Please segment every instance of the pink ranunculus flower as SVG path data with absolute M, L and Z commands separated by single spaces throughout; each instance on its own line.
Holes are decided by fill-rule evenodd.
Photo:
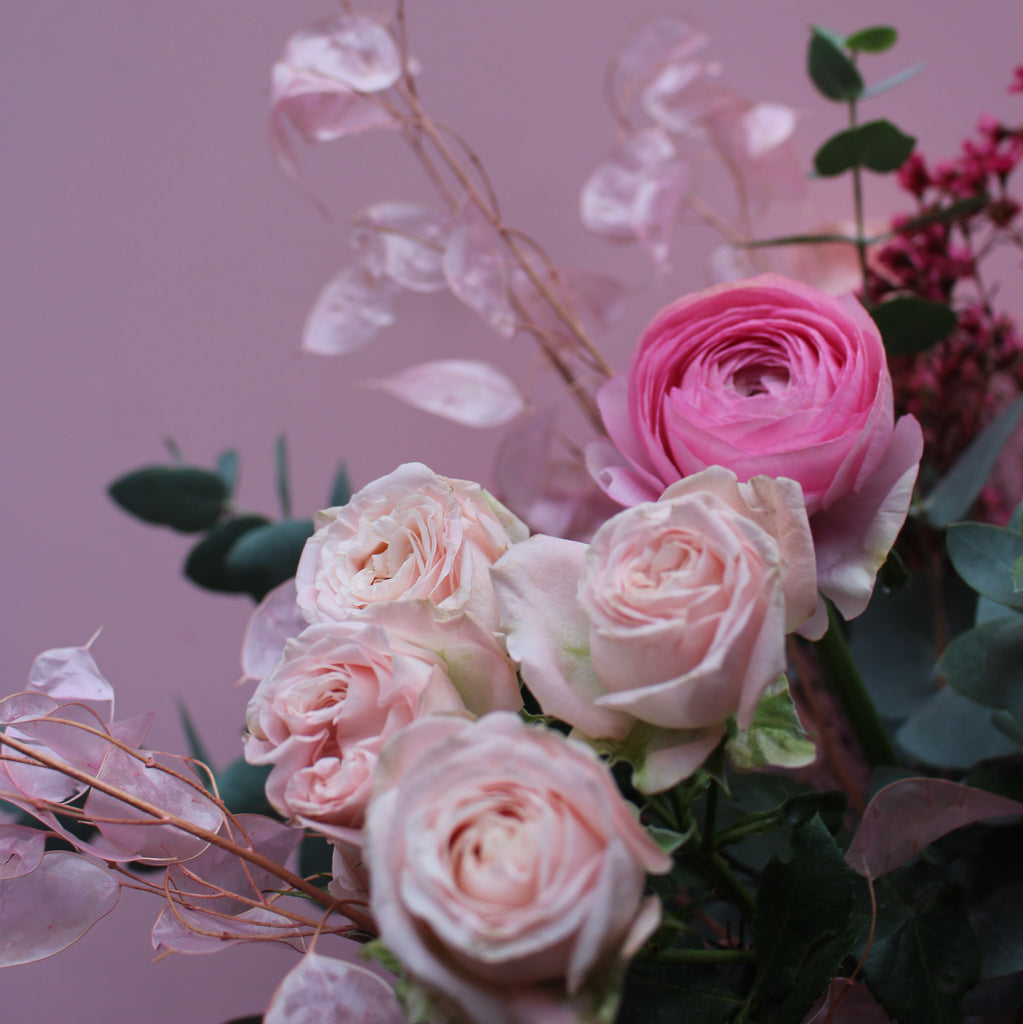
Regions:
M 641 828 L 620 795 L 608 770 L 589 749 L 550 730 L 528 726 L 511 714 L 491 714 L 474 723 L 439 716 L 417 722 L 389 742 L 381 756 L 373 799 L 367 816 L 365 849 L 371 880 L 371 907 L 385 945 L 397 955 L 410 978 L 434 996 L 455 1019 L 492 1024 L 566 1024 L 596 1019 L 597 1005 L 613 997 L 626 961 L 658 925 L 660 902 L 643 898 L 646 872 L 666 873 L 672 862 Z
M 319 512 L 315 520 L 316 531 L 306 544 L 296 575 L 297 604 L 309 623 L 344 619 L 354 610 L 382 602 L 425 598 L 442 610 L 467 612 L 486 628 L 497 628 L 497 612 L 488 568 L 513 544 L 529 535 L 525 525 L 478 484 L 441 477 L 422 464 L 410 463 L 362 488 L 345 506 Z
M 283 659 L 261 680 L 248 705 L 245 756 L 250 763 L 274 765 L 266 784 L 267 799 L 280 814 L 341 840 L 356 841 L 372 786 L 377 757 L 385 739 L 419 717 L 434 713 L 482 714 L 495 709 L 517 709 L 521 704 L 515 672 L 491 634 L 463 612 L 441 612 L 423 600 L 382 605 L 353 615 L 348 621 L 314 624 L 286 643 Z
M 644 332 L 635 350 L 627 379 L 613 378 L 599 391 L 598 402 L 612 443 L 595 442 L 588 453 L 589 468 L 607 492 L 624 506 L 657 498 L 668 484 L 714 464 L 730 468 L 744 481 L 759 474 L 795 479 L 802 487 L 817 551 L 818 585 L 848 619 L 860 613 L 869 601 L 876 574 L 906 517 L 922 451 L 921 427 L 911 415 L 894 422 L 891 380 L 879 331 L 852 295 L 837 299 L 798 282 L 771 274 L 720 286 L 681 299 L 662 310 Z
M 749 728 L 757 704 L 769 684 L 785 671 L 785 635 L 805 624 L 817 607 L 813 543 L 799 485 L 790 480 L 761 477 L 740 484 L 732 471 L 713 466 L 672 485 L 661 498 L 618 513 L 597 531 L 590 546 L 540 535 L 514 547 L 493 570 L 509 652 L 520 664 L 521 675 L 545 712 L 567 722 L 590 739 L 605 741 L 635 764 L 634 785 L 647 792 L 664 790 L 696 770 L 727 732 L 727 721 L 734 715 L 741 730 Z

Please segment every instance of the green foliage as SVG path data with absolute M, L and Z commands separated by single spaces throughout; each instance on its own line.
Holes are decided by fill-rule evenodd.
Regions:
M 862 93 L 864 85 L 862 77 L 854 64 L 844 51 L 844 40 L 820 26 L 812 26 L 807 56 L 807 71 L 813 83 L 820 93 L 829 99 L 841 102 L 855 100 Z
M 670 963 L 654 963 L 638 960 L 632 962 L 625 976 L 617 1024 L 677 1024 L 681 1022 L 698 1021 L 702 1024 L 725 1024 L 742 1005 L 742 1000 L 724 981 L 725 972 L 720 967 Z
M 818 174 L 825 177 L 835 176 L 857 168 L 862 168 L 879 173 L 890 173 L 898 169 L 910 155 L 915 145 L 915 138 L 904 133 L 887 120 L 880 119 L 851 127 L 834 135 L 820 147 L 814 157 L 814 167 Z
M 948 530 L 946 543 L 949 556 L 957 572 L 970 587 L 991 600 L 1014 609 L 1023 609 L 1023 593 L 1016 587 L 1017 567 L 1023 559 L 1023 534 L 986 523 L 966 522 L 951 525 Z
M 291 516 L 290 479 L 286 437 L 282 434 L 278 438 L 275 445 L 276 484 L 282 518 L 288 520 Z
M 248 531 L 230 548 L 225 557 L 225 565 L 244 585 L 244 589 L 258 600 L 272 589 L 295 575 L 305 542 L 313 534 L 313 522 L 308 519 L 292 519 L 260 526 Z
M 217 459 L 217 472 L 224 481 L 229 494 L 233 494 L 237 484 L 239 469 L 239 457 L 236 450 L 230 449 L 221 453 Z
M 845 46 L 853 51 L 875 54 L 884 52 L 891 48 L 896 43 L 898 35 L 897 30 L 890 26 L 879 25 L 868 27 L 853 33 L 845 38 Z
M 782 676 L 768 687 L 755 710 L 753 720 L 748 730 L 735 732 L 726 743 L 726 750 L 733 764 L 740 769 L 760 768 L 770 765 L 793 768 L 806 766 L 816 759 L 816 746 L 806 735 L 798 716 L 786 679 Z
M 210 528 L 221 516 L 229 494 L 227 485 L 219 474 L 195 467 L 150 465 L 128 473 L 115 480 L 108 488 L 108 492 L 115 502 L 127 512 L 149 523 L 168 526 L 182 533 L 196 533 Z
M 947 338 L 957 325 L 958 318 L 955 312 L 946 304 L 913 296 L 898 296 L 868 310 L 881 333 L 886 351 L 889 356 L 919 354 Z
M 961 1024 L 963 996 L 979 979 L 980 958 L 977 943 L 969 921 L 964 893 L 959 887 L 948 883 L 937 869 L 925 864 L 916 864 L 876 883 L 878 912 L 871 942 L 866 927 L 856 951 L 858 957 L 865 954 L 864 977 L 874 997 L 899 1024 Z M 869 923 L 869 906 L 860 904 L 864 923 Z
M 251 515 L 233 518 L 217 525 L 200 541 L 194 546 L 187 557 L 184 569 L 185 576 L 199 586 L 212 591 L 228 593 L 239 593 L 252 592 L 249 582 L 244 576 L 228 565 L 227 557 L 233 546 L 246 534 L 268 524 L 268 520 L 261 516 Z
M 204 764 L 212 771 L 213 763 L 205 747 L 183 700 L 178 698 L 176 702 L 180 721 L 186 740 L 190 757 Z
M 350 482 L 345 464 L 341 463 L 337 469 L 326 507 L 334 507 L 346 505 L 350 500 L 352 491 Z
M 754 931 L 759 969 L 754 991 L 757 1000 L 767 1011 L 758 1018 L 769 1024 L 799 1024 L 851 949 L 856 935 L 849 928 L 858 878 L 847 865 L 832 836 L 818 815 L 794 832 L 791 856 L 786 860 L 774 857 L 764 870 L 757 893 Z
M 1000 413 L 971 443 L 940 482 L 934 487 L 920 507 L 924 517 L 931 526 L 943 528 L 965 515 L 982 488 L 1023 412 L 1023 396 L 1020 396 Z
M 265 797 L 265 783 L 272 766 L 262 766 L 249 764 L 242 757 L 232 762 L 221 772 L 216 774 L 217 787 L 222 800 L 232 814 L 257 814 L 269 816 L 277 816 Z

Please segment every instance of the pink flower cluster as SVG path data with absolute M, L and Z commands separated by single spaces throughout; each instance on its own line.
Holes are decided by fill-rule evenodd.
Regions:
M 910 413 L 921 422 L 925 443 L 925 472 L 932 478 L 940 477 L 998 412 L 1023 390 L 1023 338 L 1012 318 L 994 308 L 994 297 L 985 287 L 980 264 L 997 244 L 1019 245 L 1020 201 L 1009 192 L 1009 179 L 1023 160 L 1023 128 L 1012 128 L 987 115 L 978 121 L 976 137 L 964 140 L 958 157 L 930 165 L 920 153 L 913 153 L 897 174 L 900 185 L 918 201 L 915 214 L 894 219 L 895 236 L 873 253 L 866 291 L 873 302 L 891 295 L 912 295 L 953 305 L 960 320 L 949 338 L 918 356 L 895 356 L 891 362 L 896 411 Z M 1003 523 L 1015 501 L 990 485 L 981 495 L 976 512 L 983 517 Z M 958 216 L 927 222 L 926 218 L 966 202 Z

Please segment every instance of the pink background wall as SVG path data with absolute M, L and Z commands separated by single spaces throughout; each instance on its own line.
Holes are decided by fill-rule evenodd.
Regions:
M 186 540 L 130 521 L 105 498 L 104 485 L 128 468 L 165 458 L 160 438 L 173 435 L 188 460 L 208 464 L 228 445 L 242 452 L 241 500 L 251 508 L 273 511 L 273 438 L 286 430 L 292 455 L 296 512 L 308 515 L 322 503 L 339 457 L 359 485 L 415 458 L 443 473 L 486 481 L 500 432 L 473 433 L 408 409 L 354 384 L 428 357 L 484 354 L 523 379 L 534 354 L 526 340 L 507 346 L 447 296 L 410 297 L 378 345 L 341 361 L 297 355 L 299 326 L 316 292 L 346 259 L 346 221 L 360 206 L 387 198 L 428 199 L 428 188 L 398 141 L 384 135 L 337 143 L 306 155 L 310 176 L 336 216 L 328 222 L 280 175 L 267 151 L 265 121 L 269 68 L 290 32 L 333 10 L 330 0 L 225 0 L 172 4 L 119 0 L 37 0 L 7 6 L 0 42 L 2 161 L 0 307 L 6 365 L 0 376 L 4 499 L 0 507 L 5 601 L 3 657 L 5 692 L 19 688 L 37 651 L 81 642 L 104 624 L 95 654 L 118 690 L 122 713 L 158 710 L 153 746 L 181 750 L 173 699 L 184 697 L 221 764 L 237 754 L 246 693 L 232 688 L 247 600 L 200 593 L 178 577 Z M 807 23 L 815 19 L 841 32 L 887 20 L 903 32 L 896 54 L 871 63 L 879 76 L 921 59 L 927 72 L 873 107 L 918 135 L 925 154 L 950 156 L 982 110 L 1019 118 L 1022 103 L 1004 95 L 1023 37 L 1019 0 L 955 2 L 795 0 L 665 3 L 661 0 L 517 0 L 513 3 L 410 3 L 411 35 L 427 106 L 471 139 L 492 173 L 509 222 L 535 234 L 566 265 L 624 269 L 633 284 L 647 279 L 643 258 L 586 237 L 577 220 L 578 187 L 612 141 L 613 125 L 600 96 L 604 62 L 632 18 L 672 9 L 689 12 L 712 32 L 714 51 L 737 90 L 799 107 L 804 153 L 841 125 L 841 110 L 814 98 L 802 72 Z M 205 958 L 176 957 L 152 966 L 148 930 L 158 908 L 149 899 L 128 897 L 86 940 L 53 961 L 0 973 L 0 1006 L 6 1019 L 212 1024 L 261 1009 L 293 956 L 288 950 L 247 948 Z M 664 300 L 705 283 L 706 236 L 680 241 L 677 268 L 660 290 L 635 297 L 605 351 L 621 367 L 636 332 Z M 774 226 L 803 227 L 850 210 L 844 188 L 811 186 L 808 202 L 775 216 Z M 881 217 L 894 210 L 891 186 L 871 180 L 867 203 Z

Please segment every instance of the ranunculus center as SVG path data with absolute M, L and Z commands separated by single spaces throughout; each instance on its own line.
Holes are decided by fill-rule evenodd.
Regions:
M 736 393 L 744 397 L 751 397 L 764 394 L 777 394 L 786 390 L 790 381 L 789 369 L 785 366 L 770 362 L 761 362 L 738 367 L 731 376 L 729 384 Z

